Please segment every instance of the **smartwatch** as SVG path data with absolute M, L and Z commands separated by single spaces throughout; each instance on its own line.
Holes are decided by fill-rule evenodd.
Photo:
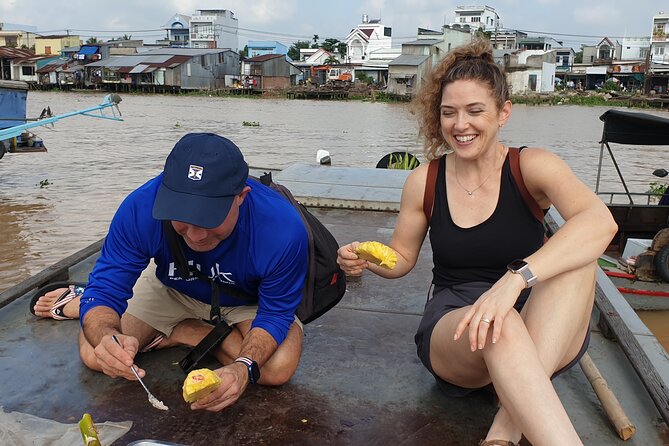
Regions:
M 257 362 L 247 357 L 241 357 L 235 358 L 235 363 L 239 362 L 245 364 L 248 370 L 248 374 L 250 383 L 256 384 L 260 377 L 260 370 Z
M 520 274 L 526 284 L 525 288 L 529 288 L 536 284 L 538 280 L 537 276 L 530 270 L 528 263 L 521 259 L 516 259 L 511 262 L 507 265 L 507 269 L 511 272 L 515 274 Z

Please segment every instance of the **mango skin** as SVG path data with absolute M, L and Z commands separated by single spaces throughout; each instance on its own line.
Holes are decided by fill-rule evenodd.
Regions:
M 361 258 L 369 261 L 389 270 L 391 270 L 396 266 L 397 260 L 397 254 L 393 249 L 377 241 L 367 241 L 359 244 L 356 249 L 356 254 Z
M 217 389 L 221 382 L 220 378 L 216 373 L 209 369 L 204 368 L 191 371 L 186 378 L 183 385 L 183 398 L 188 403 L 192 403 L 204 397 Z

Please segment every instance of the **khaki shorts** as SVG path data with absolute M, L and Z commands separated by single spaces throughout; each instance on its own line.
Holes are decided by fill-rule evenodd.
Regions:
M 182 293 L 164 285 L 155 277 L 156 265 L 151 261 L 149 265 L 142 273 L 133 289 L 133 297 L 129 300 L 126 312 L 146 323 L 160 332 L 169 337 L 175 326 L 185 319 L 193 319 L 210 320 L 210 305 L 189 297 Z M 232 325 L 255 318 L 258 305 L 248 306 L 221 307 L 221 316 L 228 324 Z M 302 324 L 296 316 L 295 321 L 302 330 Z

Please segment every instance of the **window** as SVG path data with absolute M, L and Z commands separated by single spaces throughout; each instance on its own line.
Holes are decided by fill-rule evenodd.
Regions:
M 472 17 L 471 22 L 473 23 L 482 21 L 481 20 L 481 18 L 479 17 Z
M 460 17 L 459 22 L 462 23 L 466 23 L 466 17 Z
M 528 89 L 531 91 L 536 91 L 537 85 L 537 75 L 535 74 L 531 74 L 529 75 L 528 84 Z
M 45 46 L 45 53 L 46 55 L 50 55 L 51 53 L 51 47 L 49 46 Z
M 35 75 L 35 67 L 31 66 L 23 66 L 22 69 L 22 75 L 27 76 L 31 76 Z

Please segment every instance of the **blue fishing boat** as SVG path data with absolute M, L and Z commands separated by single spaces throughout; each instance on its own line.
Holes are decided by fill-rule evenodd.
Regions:
M 77 115 L 122 121 L 121 115 L 118 105 L 121 101 L 121 97 L 115 94 L 107 95 L 100 104 L 85 109 L 54 116 L 51 112 L 50 107 L 45 107 L 37 118 L 28 118 L 26 110 L 28 90 L 28 83 L 21 81 L 0 80 L 0 160 L 6 153 L 43 152 L 47 151 L 42 139 L 33 133 L 29 129 L 40 126 L 49 125 L 54 123 L 61 119 Z M 106 112 L 111 109 L 111 113 Z

